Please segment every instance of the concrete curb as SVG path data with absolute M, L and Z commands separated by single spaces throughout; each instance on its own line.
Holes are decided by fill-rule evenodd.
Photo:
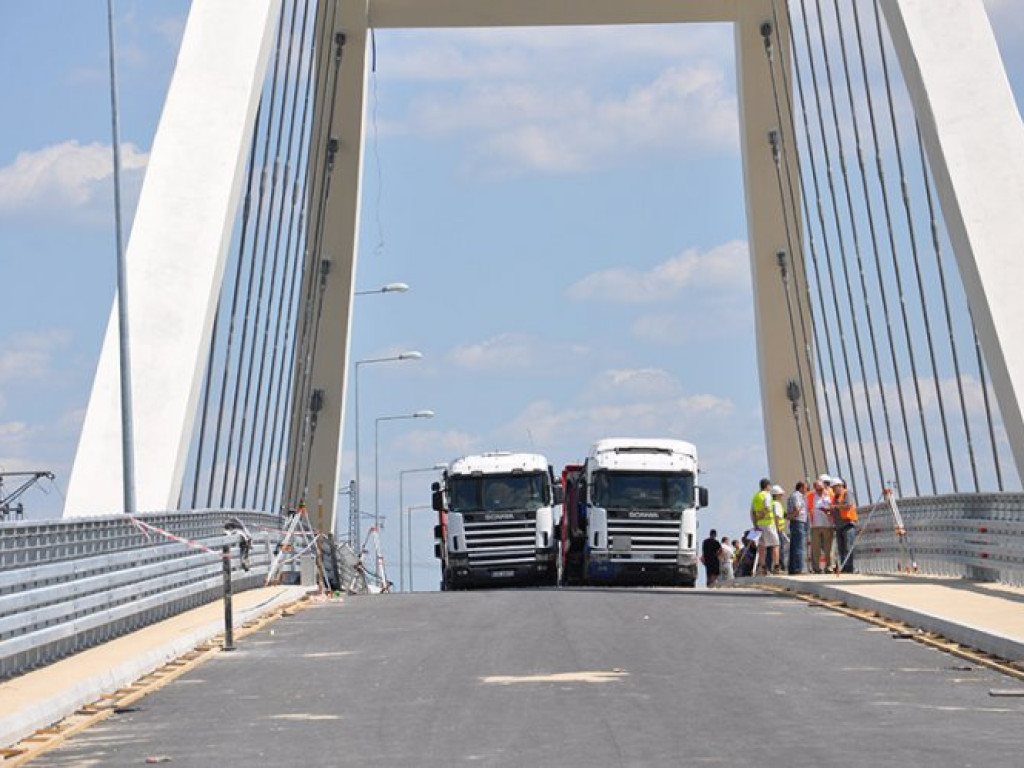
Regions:
M 841 584 L 833 585 L 779 576 L 749 580 L 750 585 L 761 584 L 783 587 L 829 599 L 840 600 L 853 608 L 873 611 L 886 618 L 902 622 L 925 631 L 932 632 L 958 643 L 1012 662 L 1024 660 L 1024 641 L 958 622 L 949 617 L 921 611 L 861 595 L 843 588 Z
M 72 714 L 84 705 L 97 701 L 102 696 L 125 687 L 154 670 L 192 650 L 223 632 L 224 626 L 222 620 L 209 622 L 178 636 L 164 644 L 149 649 L 143 654 L 127 659 L 113 667 L 97 671 L 94 675 L 54 696 L 30 703 L 0 717 L 0 745 L 7 746 L 15 743 L 41 728 L 46 727 Z M 309 591 L 307 587 L 293 587 L 247 609 L 236 609 L 234 613 L 235 624 L 240 625 L 299 600 Z

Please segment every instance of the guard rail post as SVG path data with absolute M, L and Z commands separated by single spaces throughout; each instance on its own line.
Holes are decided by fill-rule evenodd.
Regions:
M 228 651 L 234 650 L 233 635 L 232 594 L 232 583 L 231 564 L 230 543 L 222 546 L 222 560 L 224 591 L 224 612 L 225 636 L 223 650 Z

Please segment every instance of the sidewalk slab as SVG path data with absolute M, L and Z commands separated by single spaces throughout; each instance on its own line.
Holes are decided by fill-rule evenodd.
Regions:
M 4 682 L 0 683 L 0 746 L 9 746 L 40 728 L 51 725 L 104 695 L 122 688 L 215 637 L 224 631 L 223 602 L 216 601 L 175 616 Z M 236 627 L 299 600 L 307 594 L 308 587 L 279 587 L 246 590 L 233 596 L 233 616 Z
M 1013 662 L 1024 661 L 1024 590 L 1004 585 L 913 575 L 878 576 L 874 575 L 845 574 L 839 575 L 772 576 L 752 581 L 813 594 L 823 598 L 839 600 L 854 608 L 874 611 L 880 615 L 942 636 L 950 640 Z

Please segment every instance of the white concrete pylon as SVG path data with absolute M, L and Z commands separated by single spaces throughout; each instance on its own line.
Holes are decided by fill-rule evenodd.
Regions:
M 320 319 L 319 346 L 309 389 L 323 391 L 323 408 L 316 416 L 316 434 L 305 448 L 294 441 L 289 454 L 302 476 L 289 489 L 287 503 L 295 504 L 304 497 L 317 527 L 329 526 L 335 517 L 337 466 L 349 356 L 350 316 L 355 269 L 365 100 L 365 52 L 367 23 L 379 28 L 427 28 L 723 22 L 737 23 L 737 55 L 741 94 L 748 220 L 759 352 L 757 372 L 751 364 L 751 377 L 759 376 L 771 474 L 788 483 L 803 475 L 795 420 L 786 393 L 787 384 L 799 376 L 776 254 L 788 245 L 768 132 L 778 128 L 770 74 L 759 28 L 774 17 L 772 0 L 630 0 L 589 0 L 580 3 L 549 0 L 335 0 L 321 7 L 322 14 L 337 19 L 335 31 L 346 34 L 344 58 L 335 93 L 319 92 L 315 113 L 318 133 L 331 123 L 338 153 L 323 216 L 324 228 L 321 249 L 332 265 L 324 289 L 324 316 Z M 309 398 L 296 390 L 291 424 L 293 441 L 308 421 Z M 817 402 L 806 392 L 810 441 L 818 455 L 822 455 Z M 308 182 L 315 200 L 322 174 L 312 173 Z M 308 232 L 316 232 L 318 213 L 314 207 Z M 307 275 L 318 256 L 311 250 L 307 254 Z M 328 114 L 328 105 L 334 103 L 334 114 Z
M 154 142 L 126 254 L 132 336 L 137 508 L 142 512 L 177 508 L 223 274 L 246 170 L 246 159 L 282 0 L 193 0 L 177 63 Z M 65 518 L 123 511 L 118 379 L 118 348 L 116 314 L 111 315 L 67 492 Z
M 920 127 L 943 214 L 1013 454 L 1019 478 L 1024 476 L 1024 321 L 1024 301 L 1020 298 L 1024 277 L 1024 128 L 982 0 L 882 0 L 882 6 Z

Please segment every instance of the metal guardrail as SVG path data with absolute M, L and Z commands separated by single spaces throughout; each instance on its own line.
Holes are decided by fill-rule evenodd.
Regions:
M 906 529 L 906 545 L 913 553 L 920 574 L 998 582 L 1014 586 L 1024 586 L 1024 493 L 1004 493 L 1000 494 L 957 494 L 896 500 Z M 862 529 L 856 547 L 856 567 L 860 572 L 886 574 L 905 572 L 908 565 L 904 547 L 900 544 L 893 517 L 885 503 L 861 508 L 859 514 Z
M 248 571 L 243 570 L 237 547 L 232 550 L 232 579 L 235 592 L 262 585 L 281 533 L 280 516 L 252 512 L 206 511 L 202 512 L 145 514 L 136 516 L 143 523 L 212 550 L 205 551 L 141 527 L 122 515 L 70 520 L 0 523 L 0 678 L 7 678 L 221 597 L 222 591 L 222 545 L 237 543 L 237 534 L 225 535 L 225 523 L 234 518 L 245 525 L 253 539 Z

